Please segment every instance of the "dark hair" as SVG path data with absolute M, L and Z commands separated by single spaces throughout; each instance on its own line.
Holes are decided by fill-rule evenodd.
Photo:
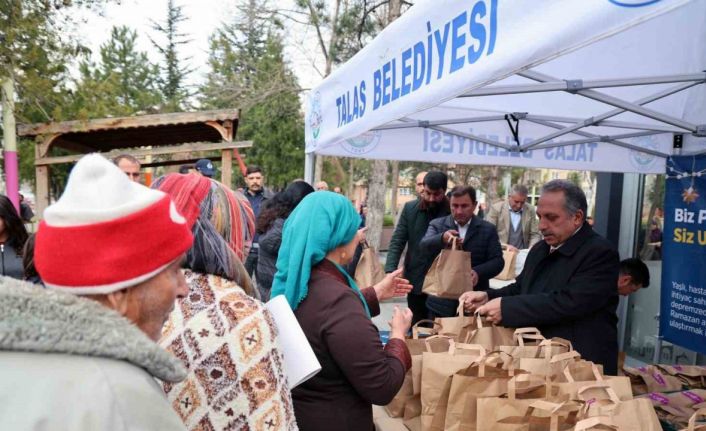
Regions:
M 469 196 L 472 202 L 477 203 L 476 195 L 476 191 L 473 187 L 469 186 L 464 186 L 460 185 L 452 188 L 450 192 L 450 197 L 461 197 L 465 195 Z
M 35 234 L 31 234 L 26 241 L 23 248 L 22 253 L 22 259 L 24 271 L 24 279 L 38 279 L 39 275 L 35 267 L 34 262 L 34 254 L 35 238 Z
M 262 171 L 260 167 L 256 165 L 251 165 L 247 167 L 245 175 L 247 176 L 254 173 L 262 173 Z
M 517 184 L 512 187 L 512 193 L 527 197 L 529 193 L 529 191 L 527 187 L 523 185 L 519 184 Z
M 448 178 L 446 174 L 440 171 L 430 171 L 424 178 L 424 185 L 433 190 L 446 190 L 448 185 Z
M 645 263 L 638 258 L 629 258 L 620 262 L 619 274 L 629 275 L 634 283 L 640 285 L 644 288 L 648 287 L 650 282 L 650 276 L 649 271 Z
M 543 185 L 541 192 L 543 194 L 547 192 L 563 192 L 565 199 L 564 207 L 568 213 L 573 216 L 581 209 L 583 216 L 583 220 L 586 220 L 587 214 L 587 202 L 585 194 L 577 185 L 570 181 L 558 179 L 553 180 Z
M 7 241 L 17 252 L 19 254 L 21 254 L 22 249 L 28 237 L 28 234 L 22 220 L 21 219 L 14 206 L 8 197 L 4 195 L 0 195 L 0 218 L 4 223 L 4 227 L 8 234 Z
M 302 181 L 295 181 L 288 186 L 285 190 L 279 193 L 269 200 L 264 202 L 264 206 L 257 220 L 257 232 L 260 234 L 267 232 L 275 220 L 279 218 L 287 218 L 302 199 L 307 195 L 315 191 L 313 187 L 307 183 Z
M 118 165 L 121 160 L 125 159 L 129 161 L 134 164 L 141 165 L 140 161 L 136 158 L 133 156 L 129 154 L 120 154 L 113 159 L 113 164 Z
M 186 165 L 181 165 L 178 172 L 181 174 L 188 174 L 190 170 L 190 169 L 194 169 L 194 165 L 192 164 L 184 164 Z

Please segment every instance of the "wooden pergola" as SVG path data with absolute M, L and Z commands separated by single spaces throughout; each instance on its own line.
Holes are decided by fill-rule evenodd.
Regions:
M 108 159 L 123 153 L 132 155 L 142 162 L 144 167 L 152 167 L 192 163 L 201 158 L 222 161 L 221 182 L 231 185 L 232 159 L 234 152 L 242 170 L 244 166 L 237 149 L 253 146 L 251 141 L 234 142 L 239 118 L 239 109 L 209 111 L 147 115 L 127 117 L 17 125 L 18 137 L 34 137 L 36 144 L 35 155 L 36 177 L 36 209 L 39 217 L 50 202 L 49 176 L 51 165 L 75 162 L 87 153 L 101 153 Z M 64 156 L 51 156 L 51 150 L 55 148 L 60 148 L 76 154 Z M 172 160 L 164 157 L 176 154 L 186 155 L 178 160 Z M 201 153 L 220 151 L 220 155 L 196 156 Z

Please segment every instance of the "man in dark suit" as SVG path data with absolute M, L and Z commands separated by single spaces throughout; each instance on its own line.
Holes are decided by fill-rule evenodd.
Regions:
M 616 309 L 618 301 L 617 283 L 619 264 L 618 253 L 609 242 L 597 234 L 585 220 L 587 204 L 583 191 L 573 183 L 563 180 L 553 180 L 543 186 L 537 209 L 540 230 L 544 238 L 530 250 L 523 270 L 516 279 L 515 283 L 498 290 L 465 293 L 461 298 L 467 312 L 476 310 L 494 323 L 510 327 L 537 326 L 545 337 L 560 337 L 570 340 L 577 351 L 586 359 L 603 365 L 606 374 L 615 375 L 617 371 L 617 322 Z
M 431 260 L 439 254 L 443 247 L 451 245 L 452 241 L 459 240 L 463 242 L 463 250 L 471 252 L 472 269 L 472 279 L 468 281 L 468 290 L 488 291 L 490 279 L 502 271 L 504 264 L 502 251 L 495 226 L 473 215 L 477 204 L 475 188 L 466 186 L 455 186 L 450 193 L 451 215 L 433 220 L 419 246 L 430 254 Z M 451 317 L 455 315 L 458 305 L 458 300 L 447 299 L 429 296 L 426 303 L 431 318 L 440 317 Z
M 447 187 L 447 175 L 439 171 L 431 171 L 423 177 L 423 188 L 419 198 L 405 204 L 390 242 L 384 272 L 389 273 L 397 269 L 403 251 L 406 245 L 407 249 L 404 262 L 404 276 L 413 286 L 413 290 L 407 295 L 408 305 L 413 313 L 413 323 L 427 318 L 426 297 L 421 291 L 425 275 L 432 262 L 419 246 L 431 220 L 449 214 L 449 205 L 445 195 Z

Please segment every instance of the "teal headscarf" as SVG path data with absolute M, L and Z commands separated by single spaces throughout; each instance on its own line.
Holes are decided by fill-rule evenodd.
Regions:
M 309 194 L 301 201 L 287 219 L 284 225 L 281 245 L 276 265 L 277 271 L 274 277 L 271 294 L 272 298 L 283 293 L 292 308 L 295 310 L 308 293 L 308 285 L 312 267 L 321 262 L 330 251 L 353 240 L 360 226 L 361 219 L 348 199 L 342 195 L 326 191 L 320 191 Z M 341 266 L 334 263 L 338 269 L 346 278 L 350 287 L 359 295 L 369 316 L 368 306 L 355 282 Z

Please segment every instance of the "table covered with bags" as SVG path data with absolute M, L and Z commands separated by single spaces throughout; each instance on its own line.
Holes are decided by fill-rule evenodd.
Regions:
M 706 431 L 706 425 L 697 422 L 706 418 L 705 389 L 706 367 L 655 366 L 631 369 L 626 367 L 624 376 L 605 376 L 600 365 L 584 360 L 568 341 L 560 338 L 545 339 L 536 328 L 506 328 L 490 324 L 478 316 L 464 316 L 459 312 L 459 316 L 420 322 L 412 328 L 412 336 L 406 340 L 412 356 L 412 365 L 399 392 L 387 406 L 374 408 L 374 420 L 378 430 L 451 431 L 589 430 L 660 431 L 667 425 L 665 429 Z

